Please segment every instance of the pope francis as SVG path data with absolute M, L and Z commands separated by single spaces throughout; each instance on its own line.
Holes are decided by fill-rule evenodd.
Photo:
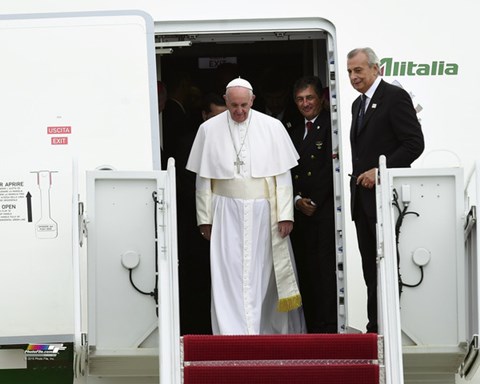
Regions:
M 252 334 L 301 333 L 303 324 L 301 313 L 298 309 L 301 304 L 289 238 L 293 225 L 293 197 L 290 169 L 297 165 L 298 155 L 281 121 L 251 109 L 255 97 L 251 84 L 246 80 L 239 78 L 228 83 L 224 97 L 228 110 L 206 121 L 200 126 L 190 153 L 186 168 L 196 174 L 196 200 L 197 220 L 202 236 L 211 242 L 210 258 L 212 279 L 212 327 L 214 334 Z

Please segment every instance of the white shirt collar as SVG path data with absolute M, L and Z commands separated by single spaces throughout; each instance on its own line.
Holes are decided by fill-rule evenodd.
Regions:
M 368 101 L 372 98 L 381 80 L 381 76 L 377 76 L 377 77 L 374 82 L 369 89 L 365 93 L 368 99 Z
M 315 117 L 311 119 L 306 119 L 305 117 L 304 121 L 305 120 L 304 122 L 305 126 L 307 122 L 310 121 L 313 123 L 317 119 L 319 115 L 316 115 Z

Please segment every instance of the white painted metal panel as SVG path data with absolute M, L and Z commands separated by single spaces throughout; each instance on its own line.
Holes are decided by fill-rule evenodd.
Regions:
M 3 247 L 0 262 L 0 302 L 2 309 L 0 320 L 0 336 L 74 334 L 74 266 L 78 263 L 77 237 L 73 233 L 77 227 L 77 207 L 71 203 L 80 193 L 80 200 L 85 198 L 85 171 L 106 164 L 121 169 L 151 170 L 159 167 L 158 123 L 153 28 L 153 21 L 145 13 L 133 12 L 89 12 L 70 14 L 5 15 L 0 18 L 0 45 L 2 49 L 2 61 L 0 102 L 3 108 L 0 118 L 0 139 L 2 143 L 0 181 L 3 186 L 0 191 L 0 201 L 5 207 L 0 219 L 0 241 Z M 51 225 L 38 225 L 47 209 Z
M 382 312 L 380 329 L 385 335 L 387 360 L 388 344 L 396 339 L 398 328 L 392 327 L 390 314 L 399 308 L 400 312 L 404 373 L 405 383 L 422 382 L 436 376 L 439 383 L 454 382 L 455 374 L 466 352 L 466 299 L 467 283 L 464 277 L 466 272 L 463 231 L 465 219 L 463 201 L 463 170 L 459 168 L 441 168 L 421 169 L 399 168 L 387 169 L 383 166 L 380 170 L 380 187 L 381 193 L 377 194 L 377 205 L 381 204 L 383 213 L 379 218 L 378 230 L 380 266 L 390 260 L 391 264 L 380 273 L 379 286 L 382 301 L 379 307 Z M 398 282 L 393 279 L 388 283 L 383 277 L 390 274 L 398 275 L 402 287 L 400 296 Z M 398 249 L 399 271 L 395 271 Z
M 172 158 L 167 171 L 132 172 L 128 171 L 98 171 L 88 172 L 87 228 L 88 232 L 88 311 L 89 375 L 94 376 L 114 377 L 123 376 L 138 377 L 159 376 L 161 382 L 180 383 L 180 350 L 176 232 L 175 174 Z M 159 363 L 162 368 L 159 373 Z

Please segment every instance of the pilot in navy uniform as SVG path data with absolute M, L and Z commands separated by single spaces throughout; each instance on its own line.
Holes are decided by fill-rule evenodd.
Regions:
M 337 302 L 334 203 L 331 128 L 330 112 L 325 102 L 321 81 L 317 76 L 307 76 L 297 80 L 294 86 L 294 100 L 305 122 L 296 127 L 291 133 L 292 140 L 300 156 L 299 163 L 292 171 L 293 184 L 295 200 L 295 222 L 291 237 L 297 268 L 307 329 L 308 333 L 337 333 Z

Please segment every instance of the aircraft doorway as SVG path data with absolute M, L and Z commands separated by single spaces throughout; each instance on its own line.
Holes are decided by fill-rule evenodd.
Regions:
M 203 122 L 201 111 L 202 97 L 213 92 L 222 98 L 227 82 L 239 76 L 251 82 L 256 98 L 252 108 L 266 113 L 266 92 L 268 87 L 281 87 L 287 90 L 287 102 L 291 111 L 298 112 L 293 100 L 292 87 L 295 80 L 305 75 L 318 75 L 322 81 L 328 98 L 331 91 L 331 76 L 329 62 L 332 54 L 329 50 L 329 34 L 322 29 L 259 32 L 254 31 L 215 33 L 205 33 L 181 31 L 179 26 L 163 26 L 168 32 L 162 31 L 162 24 L 156 28 L 156 44 L 159 48 L 156 57 L 158 78 L 167 88 L 167 97 L 176 99 L 175 103 L 168 101 L 160 121 L 164 144 L 174 143 L 175 151 L 163 150 L 161 163 L 165 164 L 168 157 L 175 157 L 177 172 L 177 205 L 181 334 L 207 334 L 211 332 L 210 321 L 210 292 L 209 243 L 200 236 L 196 225 L 195 202 L 195 175 L 184 169 L 190 148 L 199 125 Z M 170 104 L 170 111 L 178 107 L 179 98 L 187 116 L 180 119 L 167 111 Z M 286 129 L 291 128 L 304 117 L 296 113 L 290 121 L 284 122 Z M 340 323 L 345 324 L 344 318 Z

